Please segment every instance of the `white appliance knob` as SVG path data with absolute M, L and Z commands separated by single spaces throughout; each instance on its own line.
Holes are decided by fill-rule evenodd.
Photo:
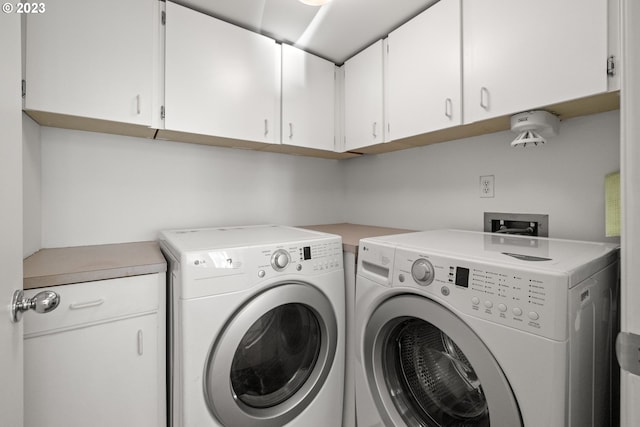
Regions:
M 273 268 L 277 271 L 281 271 L 289 264 L 290 258 L 288 252 L 282 249 L 278 249 L 280 250 L 275 251 L 271 259 L 271 263 Z
M 415 261 L 412 266 L 411 269 L 412 276 L 417 283 L 423 286 L 427 286 L 433 281 L 434 277 L 434 269 L 432 264 L 427 260 L 422 258 Z

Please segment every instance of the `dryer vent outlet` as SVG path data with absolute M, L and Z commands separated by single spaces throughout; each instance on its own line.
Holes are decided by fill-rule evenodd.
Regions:
M 544 214 L 526 214 L 506 213 L 484 212 L 484 231 L 489 232 L 505 234 L 512 234 L 545 237 L 549 237 L 548 226 L 548 215 Z

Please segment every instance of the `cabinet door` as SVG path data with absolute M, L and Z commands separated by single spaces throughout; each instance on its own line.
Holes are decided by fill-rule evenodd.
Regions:
M 335 64 L 291 46 L 282 44 L 282 143 L 290 145 L 334 151 L 334 120 L 335 98 Z
M 160 387 L 167 387 L 158 374 L 157 314 L 151 314 L 97 325 L 57 331 L 25 338 L 24 345 L 25 371 L 24 382 L 25 406 L 25 427 L 82 427 L 90 425 L 96 427 L 110 427 L 122 425 L 155 427 L 166 425 L 158 410 Z
M 170 130 L 260 142 L 277 142 L 279 94 L 279 50 L 274 40 L 173 3 L 167 2 L 165 77 L 165 128 Z
M 153 52 L 159 35 L 159 3 L 155 0 L 117 0 L 107 1 L 57 0 L 51 3 L 41 3 L 45 9 L 41 14 L 26 14 L 26 84 L 25 109 L 150 126 L 152 118 L 152 98 L 155 88 L 157 54 Z
M 395 140 L 457 125 L 462 124 L 461 65 L 461 7 L 460 0 L 442 0 L 391 33 L 388 38 L 388 100 L 389 132 L 388 139 Z
M 344 67 L 345 125 L 345 150 L 349 150 L 384 142 L 383 67 L 383 42 L 379 41 L 345 62 Z
M 464 110 L 464 121 L 468 123 L 487 118 L 505 115 L 607 91 L 606 61 L 607 57 L 607 0 L 541 0 L 533 2 L 525 0 L 463 0 L 463 13 L 464 85 L 465 89 Z

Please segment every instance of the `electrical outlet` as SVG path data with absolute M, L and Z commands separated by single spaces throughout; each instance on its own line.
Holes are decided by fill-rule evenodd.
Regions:
M 495 180 L 494 175 L 489 175 L 485 176 L 480 176 L 480 198 L 494 198 L 494 184 Z

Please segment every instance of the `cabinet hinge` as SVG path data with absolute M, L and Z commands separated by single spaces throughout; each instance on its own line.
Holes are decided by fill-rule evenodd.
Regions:
M 163 121 L 165 118 L 165 107 L 163 106 L 161 106 L 160 111 L 160 116 Z
M 607 58 L 607 75 L 612 76 L 616 75 L 615 74 L 615 56 L 612 55 Z
M 166 11 L 162 11 L 161 14 L 161 21 L 162 25 L 166 25 Z
M 22 79 L 24 80 L 21 80 L 21 94 L 22 98 L 25 98 L 26 94 L 26 80 Z

